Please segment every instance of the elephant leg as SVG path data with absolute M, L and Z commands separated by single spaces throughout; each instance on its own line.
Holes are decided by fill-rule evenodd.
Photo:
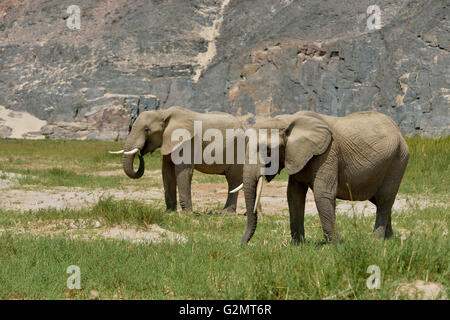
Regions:
M 391 215 L 392 207 L 395 201 L 397 190 L 392 190 L 394 187 L 390 184 L 383 184 L 381 188 L 377 192 L 375 198 L 375 203 L 377 207 L 375 225 L 373 231 L 376 236 L 382 239 L 391 237 L 393 233 L 391 221 Z
M 235 213 L 237 207 L 238 193 L 232 193 L 234 194 L 229 193 L 232 190 L 239 186 L 242 182 L 242 166 L 236 166 L 232 166 L 226 171 L 225 175 L 228 185 L 228 192 L 227 199 L 224 207 L 222 211 L 223 214 L 230 213 Z
M 391 216 L 389 213 L 388 221 L 386 227 L 385 234 L 389 236 L 386 237 L 390 237 L 393 234 L 391 222 Z M 377 206 L 377 214 L 382 215 L 381 210 L 381 206 L 379 207 L 378 208 L 376 198 L 375 196 L 368 200 L 372 203 L 376 206 Z M 374 231 L 375 231 L 377 227 L 374 227 Z M 379 209 L 380 207 L 380 211 Z M 382 235 L 381 237 L 383 237 Z
M 391 209 L 394 201 L 377 201 L 377 208 L 375 225 L 373 231 L 376 236 L 381 239 L 385 238 L 389 238 L 392 234 L 391 217 Z
M 385 232 L 386 238 L 390 237 L 393 233 L 391 222 L 391 214 L 389 214 L 388 221 L 387 223 Z M 375 197 L 374 197 L 370 199 L 370 202 L 377 206 L 377 203 Z M 378 211 L 378 206 L 377 208 L 377 213 Z M 381 215 L 381 211 L 380 209 L 380 213 Z M 375 230 L 376 230 L 375 226 L 374 229 Z
M 175 167 L 169 156 L 164 156 L 162 166 L 162 173 L 163 183 L 165 195 L 166 211 L 176 211 L 177 204 L 176 191 L 176 184 Z
M 297 244 L 304 241 L 305 234 L 304 227 L 304 222 L 305 202 L 308 186 L 299 182 L 295 180 L 294 176 L 290 175 L 287 190 L 287 197 L 289 209 L 290 219 L 290 223 L 291 235 L 293 243 Z
M 330 179 L 315 181 L 314 186 L 314 196 L 316 205 L 321 223 L 323 231 L 326 241 L 331 242 L 338 242 L 338 234 L 336 226 L 336 217 L 335 213 L 336 197 L 337 185 L 336 180 L 336 176 L 335 178 Z
M 178 189 L 179 199 L 180 205 L 183 211 L 192 211 L 191 190 L 191 185 L 193 173 L 194 168 L 193 165 L 187 164 L 181 164 L 179 165 L 175 165 L 175 172 L 177 185 Z
M 393 235 L 393 231 L 391 221 L 391 213 L 388 218 L 388 222 L 386 228 L 385 234 L 385 238 L 389 238 Z
M 381 186 L 377 191 L 375 195 L 375 199 L 374 203 L 376 204 L 377 208 L 375 225 L 373 231 L 377 237 L 386 239 L 392 236 L 393 234 L 391 219 L 392 206 L 393 206 L 404 172 L 406 168 L 407 161 L 394 161 Z

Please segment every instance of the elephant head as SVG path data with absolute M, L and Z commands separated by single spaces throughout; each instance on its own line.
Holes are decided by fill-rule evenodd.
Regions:
M 314 156 L 322 154 L 326 151 L 332 140 L 332 131 L 325 121 L 321 119 L 318 115 L 312 112 L 303 112 L 293 115 L 281 116 L 268 120 L 256 124 L 254 128 L 279 129 L 279 141 L 278 146 L 279 158 L 278 169 L 277 173 L 268 175 L 263 174 L 263 169 L 269 165 L 274 165 L 269 163 L 251 164 L 245 163 L 243 174 L 243 184 L 246 204 L 247 226 L 241 244 L 246 245 L 255 232 L 257 224 L 257 213 L 262 190 L 263 178 L 270 182 L 284 167 L 289 175 L 293 175 L 301 171 L 305 166 Z M 270 149 L 274 147 L 269 144 L 258 142 L 258 154 L 265 148 Z
M 141 113 L 134 123 L 130 132 L 126 140 L 124 150 L 109 153 L 114 154 L 123 154 L 122 162 L 124 171 L 130 178 L 136 179 L 142 177 L 145 169 L 143 156 L 148 153 L 151 153 L 160 147 L 162 155 L 166 155 L 170 154 L 178 142 L 171 139 L 173 130 L 181 128 L 188 130 L 192 137 L 193 127 L 193 122 L 192 117 L 189 111 L 178 107 L 172 107 L 165 110 L 148 111 Z M 137 171 L 134 170 L 133 164 L 136 154 L 139 158 L 139 167 Z

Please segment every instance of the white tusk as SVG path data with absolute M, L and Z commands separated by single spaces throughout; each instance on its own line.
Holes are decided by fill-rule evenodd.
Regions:
M 137 153 L 138 151 L 139 153 L 139 149 L 137 148 L 134 149 L 130 151 L 122 153 L 125 155 L 132 155 Z
M 243 183 L 236 188 L 229 192 L 231 194 L 235 193 L 239 191 L 243 188 Z
M 111 154 L 123 154 L 124 152 L 124 150 L 119 150 L 121 151 L 107 151 Z
M 260 176 L 258 180 L 257 187 L 256 199 L 253 212 L 256 213 L 257 209 L 259 206 L 259 204 L 262 192 L 263 182 L 263 176 Z

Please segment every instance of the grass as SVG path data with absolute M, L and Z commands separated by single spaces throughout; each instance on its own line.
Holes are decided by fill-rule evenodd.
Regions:
M 32 141 L 28 140 L 0 139 L 0 171 L 5 171 L 27 175 L 19 179 L 19 183 L 23 185 L 33 185 L 49 187 L 62 186 L 69 187 L 102 188 L 119 188 L 127 186 L 135 186 L 139 188 L 144 188 L 150 186 L 161 185 L 159 181 L 155 182 L 154 179 L 145 179 L 133 180 L 128 178 L 122 170 L 120 156 L 108 154 L 108 150 L 119 150 L 123 148 L 123 142 L 108 141 L 42 140 Z M 145 167 L 148 175 L 148 171 L 161 170 L 162 162 L 161 151 L 157 150 L 151 155 L 145 155 Z M 198 183 L 226 183 L 225 176 L 211 175 L 195 172 L 193 180 Z M 101 172 L 111 172 L 115 175 L 107 176 L 101 176 L 97 174 Z M 136 158 L 135 169 L 138 166 Z
M 410 157 L 407 169 L 399 193 L 426 194 L 448 194 L 450 190 L 450 136 L 435 138 L 430 138 L 415 136 L 406 139 L 410 152 Z
M 141 245 L 123 241 L 108 241 L 104 240 L 82 241 L 5 232 L 0 238 L 0 298 L 87 298 L 90 290 L 98 290 L 101 298 L 154 299 L 322 299 L 332 296 L 338 299 L 389 299 L 398 298 L 397 286 L 420 278 L 449 286 L 449 239 L 442 235 L 449 226 L 449 218 L 445 209 L 433 208 L 412 211 L 394 215 L 395 228 L 411 230 L 411 234 L 407 240 L 396 238 L 386 241 L 375 240 L 370 233 L 375 218 L 339 216 L 338 223 L 341 239 L 338 245 L 323 245 L 318 216 L 306 216 L 307 242 L 300 247 L 289 244 L 289 227 L 285 217 L 266 216 L 262 218 L 250 246 L 242 247 L 238 245 L 245 227 L 245 217 L 198 213 L 191 215 L 176 213 L 168 214 L 152 207 L 108 200 L 102 201 L 90 211 L 42 211 L 26 215 L 28 221 L 43 219 L 61 219 L 90 216 L 108 220 L 113 224 L 124 223 L 142 226 L 144 221 L 157 222 L 163 227 L 184 234 L 189 240 L 185 245 L 166 243 L 150 245 Z M 378 290 L 369 290 L 366 286 L 369 265 L 378 265 L 382 272 L 382 287 Z M 74 264 L 81 268 L 81 290 L 68 290 L 66 268 Z M 110 213 L 117 210 L 117 216 Z M 151 218 L 147 212 L 153 213 Z
M 98 290 L 101 299 L 127 298 L 144 299 L 386 299 L 402 298 L 397 289 L 401 284 L 421 279 L 442 284 L 449 296 L 449 249 L 448 232 L 450 221 L 447 207 L 416 208 L 394 213 L 392 218 L 395 237 L 387 241 L 375 240 L 371 234 L 375 217 L 338 215 L 337 222 L 341 240 L 337 245 L 324 245 L 322 232 L 318 216 L 305 216 L 306 242 L 300 246 L 290 245 L 289 217 L 263 215 L 258 222 L 258 228 L 248 247 L 238 245 L 245 230 L 246 217 L 219 215 L 219 207 L 189 214 L 163 212 L 163 199 L 151 205 L 142 202 L 101 198 L 93 207 L 84 209 L 41 209 L 36 211 L 20 212 L 0 209 L 0 299 L 18 298 L 45 299 L 57 298 L 88 299 L 90 290 Z M 110 155 L 106 151 L 122 149 L 123 142 L 82 141 L 53 141 L 0 140 L 0 171 L 20 173 L 19 188 L 52 188 L 61 186 L 104 189 L 134 186 L 142 188 L 161 184 L 160 173 L 148 173 L 161 168 L 161 157 L 158 151 L 146 157 L 146 173 L 143 179 L 131 180 L 121 171 L 120 157 Z M 450 137 L 435 139 L 413 137 L 407 139 L 411 154 L 409 164 L 400 189 L 400 193 L 444 199 L 448 196 Z M 106 226 L 132 227 L 144 230 L 154 223 L 168 230 L 181 234 L 187 238 L 187 243 L 134 244 L 128 241 L 108 240 L 80 240 L 30 231 L 35 226 L 45 226 L 68 219 L 86 219 L 99 221 Z M 81 268 L 81 290 L 70 290 L 66 287 L 67 269 L 72 264 Z M 380 290 L 369 290 L 366 285 L 369 265 L 377 265 L 381 268 L 382 284 Z M 202 183 L 225 183 L 224 177 L 195 173 L 194 181 Z M 287 175 L 283 172 L 275 180 L 287 180 Z M 0 180 L 8 177 L 0 172 Z M 112 175 L 99 175 L 109 171 Z
M 145 187 L 155 179 L 147 179 L 132 180 L 121 173 L 121 161 L 120 156 L 110 155 L 107 151 L 122 149 L 124 142 L 102 141 L 85 141 L 41 140 L 35 141 L 25 140 L 3 139 L 0 142 L 0 171 L 7 171 L 28 175 L 19 181 L 25 185 L 38 185 L 52 187 L 57 186 L 98 188 L 103 187 L 116 187 L 129 186 Z M 410 151 L 410 160 L 399 192 L 411 194 L 432 194 L 447 195 L 449 190 L 450 172 L 450 136 L 438 138 L 427 138 L 417 136 L 406 138 Z M 225 183 L 225 177 L 218 175 L 211 175 L 195 172 L 193 180 L 197 183 Z M 146 156 L 146 171 L 161 170 L 161 154 L 158 150 L 151 155 Z M 284 170 L 275 179 L 275 181 L 287 181 L 288 176 Z M 116 171 L 116 175 L 110 176 L 100 176 L 96 174 L 100 171 Z
M 107 187 L 120 187 L 125 178 L 114 176 L 100 177 L 88 174 L 80 174 L 61 168 L 56 168 L 36 170 L 37 169 L 19 169 L 13 170 L 17 173 L 23 174 L 24 176 L 18 179 L 19 184 L 24 185 L 42 185 L 48 187 L 64 186 L 67 187 L 90 187 L 94 188 Z
M 93 219 L 98 220 L 109 226 L 124 224 L 130 224 L 144 228 L 153 223 L 161 224 L 167 215 L 162 210 L 145 205 L 137 201 L 121 200 L 114 200 L 113 197 L 101 197 L 95 205 L 91 208 L 58 210 L 53 208 L 26 211 L 20 214 L 12 210 L 0 210 L 0 226 L 7 227 L 11 227 L 18 224 L 22 225 L 33 224 L 37 222 L 41 224 L 47 224 L 52 221 L 64 219 Z

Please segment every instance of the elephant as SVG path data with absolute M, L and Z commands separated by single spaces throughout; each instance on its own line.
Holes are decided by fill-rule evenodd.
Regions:
M 241 129 L 243 124 L 235 117 L 226 113 L 218 112 L 200 113 L 184 108 L 175 106 L 166 109 L 141 112 L 134 123 L 125 143 L 124 149 L 110 153 L 123 155 L 122 161 L 124 172 L 131 178 L 136 179 L 141 177 L 144 173 L 144 161 L 143 156 L 160 148 L 162 155 L 162 175 L 166 207 L 167 211 L 175 211 L 177 207 L 177 187 L 180 205 L 183 211 L 192 211 L 191 190 L 191 185 L 194 168 L 202 173 L 225 175 L 230 192 L 242 183 L 243 164 L 232 163 L 228 164 L 225 161 L 207 164 L 203 159 L 197 162 L 193 160 L 181 163 L 175 163 L 171 154 L 177 150 L 178 141 L 172 141 L 172 135 L 176 129 L 185 129 L 190 135 L 191 139 L 186 141 L 194 146 L 194 136 L 195 132 L 194 125 L 196 121 L 200 122 L 203 130 L 214 129 L 223 133 L 228 129 Z M 232 213 L 236 211 L 238 193 L 229 193 L 222 213 Z M 136 172 L 133 167 L 134 158 L 137 154 L 139 158 L 139 167 Z M 209 145 L 208 141 L 201 141 L 202 152 Z M 228 141 L 222 145 L 227 146 Z M 230 142 L 236 144 L 236 141 Z
M 279 155 L 278 171 L 273 175 L 265 175 L 261 173 L 261 167 L 269 165 L 264 163 L 250 164 L 245 162 L 243 172 L 243 184 L 235 190 L 244 189 L 246 206 L 247 226 L 241 244 L 246 245 L 256 230 L 259 204 L 264 177 L 269 183 L 284 168 L 288 175 L 287 199 L 289 208 L 291 237 L 294 244 L 302 243 L 305 237 L 304 222 L 305 200 L 308 188 L 312 189 L 324 236 L 327 242 L 338 242 L 338 235 L 336 226 L 335 207 L 336 199 L 356 201 L 370 200 L 377 207 L 375 224 L 373 232 L 378 238 L 388 238 L 393 234 L 391 220 L 391 210 L 409 159 L 408 146 L 394 121 L 386 115 L 372 111 L 357 112 L 343 117 L 328 116 L 309 111 L 300 111 L 291 115 L 283 115 L 255 122 L 254 129 L 278 129 L 278 149 Z M 263 148 L 271 146 L 270 141 L 264 145 L 258 142 L 258 153 Z

